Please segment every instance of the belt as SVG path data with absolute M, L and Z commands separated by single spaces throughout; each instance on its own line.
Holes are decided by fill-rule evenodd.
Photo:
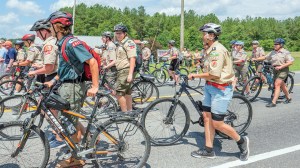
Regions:
M 81 83 L 85 81 L 82 79 L 77 78 L 78 79 L 69 80 L 65 80 L 61 82 L 63 83 Z
M 227 83 L 221 84 L 213 82 L 207 81 L 206 84 L 209 85 L 210 85 L 221 90 L 225 90 L 226 85 L 227 86 L 230 86 L 231 84 L 232 83 Z

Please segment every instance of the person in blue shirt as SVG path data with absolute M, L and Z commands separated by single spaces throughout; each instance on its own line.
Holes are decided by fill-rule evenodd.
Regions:
M 5 41 L 4 40 L 0 40 L 0 76 L 2 76 L 3 75 L 5 70 L 4 67 L 4 59 L 6 55 L 7 51 L 7 50 L 3 45 Z
M 16 60 L 17 53 L 15 49 L 15 48 L 12 47 L 12 42 L 10 41 L 6 41 L 4 44 L 4 46 L 7 50 L 6 56 L 5 57 L 4 62 L 6 69 L 5 67 L 5 72 L 7 73 L 11 72 L 12 65 L 14 61 L 15 60 Z

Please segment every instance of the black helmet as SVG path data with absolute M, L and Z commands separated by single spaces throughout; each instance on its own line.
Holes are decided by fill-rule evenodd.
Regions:
M 37 21 L 36 21 L 30 30 L 31 31 L 37 31 L 41 29 L 50 29 L 50 24 L 46 19 L 42 19 Z
M 24 44 L 25 43 L 21 40 L 16 40 L 15 45 L 20 45 L 22 47 Z
M 57 11 L 53 13 L 48 17 L 47 21 L 51 22 L 52 24 L 59 23 L 60 23 L 66 26 L 70 26 L 73 25 L 73 18 L 71 14 L 66 12 L 58 11 Z
M 114 31 L 119 31 L 128 32 L 128 28 L 124 25 L 122 24 L 118 24 L 114 26 Z
M 168 43 L 169 44 L 173 46 L 175 46 L 175 40 L 169 40 Z
M 219 36 L 221 34 L 222 30 L 221 31 L 221 26 L 214 23 L 208 23 L 199 28 L 200 31 L 209 33 L 213 33 L 217 36 Z
M 113 33 L 109 31 L 104 31 L 106 32 L 102 33 L 102 36 L 107 37 L 109 37 L 111 40 L 113 37 Z
M 278 38 L 274 40 L 275 45 L 276 44 L 279 44 L 284 45 L 285 44 L 285 40 L 281 38 Z

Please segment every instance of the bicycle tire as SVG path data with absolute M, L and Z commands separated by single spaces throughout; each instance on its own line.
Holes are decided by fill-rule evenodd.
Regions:
M 151 73 L 154 75 L 155 79 L 155 83 L 157 86 L 161 86 L 165 84 L 166 80 L 166 75 L 165 71 L 160 69 L 157 69 Z
M 0 77 L 0 81 L 1 83 L 5 81 L 6 81 L 5 78 L 8 79 L 6 78 L 11 77 L 15 74 L 11 73 L 7 73 L 9 74 L 5 74 L 1 76 Z M 9 79 L 7 80 L 12 80 L 10 79 Z
M 156 85 L 153 83 L 149 81 L 140 81 L 132 85 L 131 90 L 132 88 L 132 98 L 134 103 L 139 104 L 143 104 L 150 101 L 150 102 L 159 98 L 159 91 Z
M 258 76 L 254 76 L 252 77 L 247 81 L 242 90 L 242 95 L 246 97 L 250 102 L 252 102 L 257 98 L 260 93 L 261 92 L 263 83 L 261 78 Z M 249 87 L 249 91 L 247 94 L 246 91 L 248 85 Z M 256 93 L 255 94 L 252 95 L 252 93 L 254 93 L 255 92 Z M 257 81 L 258 79 L 258 83 Z M 255 91 L 258 91 L 256 92 Z
M 96 148 L 95 151 L 99 150 L 98 145 L 102 151 L 111 151 L 108 149 L 113 148 L 112 152 L 105 154 L 93 154 L 94 160 L 92 160 L 93 165 L 99 168 L 99 163 L 103 167 L 114 167 L 110 164 L 116 164 L 117 167 L 129 167 L 124 165 L 123 161 L 126 162 L 125 158 L 126 153 L 133 148 L 131 147 L 137 148 L 137 145 L 141 145 L 143 148 L 142 152 L 136 152 L 140 155 L 143 151 L 143 155 L 138 157 L 134 156 L 134 158 L 138 158 L 138 161 L 131 167 L 137 167 L 139 168 L 144 166 L 148 159 L 150 154 L 151 146 L 149 136 L 146 131 L 141 125 L 138 121 L 127 119 L 114 119 L 106 122 L 100 125 L 96 131 L 93 136 L 90 144 L 90 148 Z M 111 140 L 104 134 L 108 134 L 114 137 L 116 141 L 121 143 L 110 145 Z M 107 159 L 112 159 L 105 163 L 103 157 L 107 157 Z M 136 139 L 129 136 L 134 136 L 134 134 Z M 129 145 L 129 143 L 134 143 L 135 142 L 137 143 Z M 127 139 L 128 136 L 131 139 Z M 99 157 L 99 162 L 97 161 Z M 129 160 L 132 162 L 134 160 Z M 124 126 L 121 124 L 125 124 Z
M 187 85 L 188 83 L 188 87 L 189 86 L 195 89 L 199 88 L 201 84 L 201 78 L 195 78 L 193 79 L 188 81 Z M 191 74 L 198 74 L 198 72 L 194 70 L 194 71 L 191 72 Z
M 0 139 L 5 138 L 3 139 L 14 140 L 20 140 L 22 135 L 21 136 L 23 129 L 23 122 L 19 121 L 14 121 L 12 122 L 5 122 L 0 124 Z M 12 135 L 12 133 L 8 133 L 4 130 L 10 127 L 17 127 L 17 128 L 20 132 L 20 134 L 19 135 L 15 135 L 17 134 L 16 129 Z
M 22 95 L 14 95 L 5 98 L 0 101 L 0 108 L 1 106 L 0 113 L 0 119 L 2 118 L 4 113 L 8 113 L 14 111 L 18 111 L 18 115 L 16 117 L 6 116 L 5 115 L 5 119 L 2 120 L 6 122 L 7 122 L 9 117 L 9 119 L 18 120 L 23 120 L 26 118 L 21 118 L 21 116 L 27 113 L 30 113 L 35 112 L 36 108 L 38 104 L 36 100 L 31 97 L 24 98 Z M 37 116 L 35 123 L 34 124 L 39 127 L 41 127 L 43 123 L 44 119 L 44 115 L 42 114 L 40 114 L 38 118 Z
M 108 115 L 111 113 L 117 112 L 118 110 L 118 106 L 114 98 L 110 95 L 101 95 L 99 99 L 99 101 L 96 114 L 95 117 L 98 119 L 103 117 L 103 115 Z M 87 115 L 91 115 L 93 108 L 96 103 L 92 97 L 86 97 L 84 101 L 83 105 L 80 111 L 82 114 Z
M 179 141 L 187 132 L 190 125 L 190 115 L 188 110 L 184 104 L 179 100 L 178 101 L 175 108 L 174 115 L 172 122 L 166 124 L 165 117 L 166 119 L 166 114 L 162 114 L 172 107 L 174 107 L 175 99 L 171 98 L 163 98 L 165 99 L 160 99 L 156 100 L 146 107 L 142 115 L 141 122 L 148 133 L 150 137 L 150 141 L 154 144 L 160 146 L 164 146 L 171 145 Z M 170 137 L 164 136 L 165 137 L 161 136 L 160 137 L 156 136 L 159 132 L 160 126 L 164 128 L 161 129 L 165 129 L 165 128 L 169 129 L 170 127 L 170 133 L 166 133 Z M 178 126 L 178 118 L 176 118 L 176 123 L 174 123 L 175 119 L 173 119 L 181 114 L 183 114 L 182 118 L 183 118 L 184 122 L 182 127 Z M 170 106 L 166 107 L 167 109 L 161 108 L 163 109 L 159 111 L 159 107 L 156 106 L 159 104 L 166 103 L 170 103 Z M 153 118 L 158 119 L 155 123 L 148 119 L 150 118 L 151 120 L 151 116 L 152 114 Z M 176 110 L 180 108 L 181 112 L 180 110 L 177 114 Z M 175 134 L 176 135 L 171 135 L 171 133 Z M 166 132 L 169 130 L 163 130 Z M 150 123 L 149 125 L 147 124 Z M 156 124 L 158 125 L 153 125 Z M 179 130 L 174 130 L 177 129 Z
M 2 167 L 8 166 L 8 167 L 12 165 L 16 167 L 18 164 L 18 167 L 35 167 L 44 168 L 46 167 L 49 160 L 50 152 L 49 142 L 48 141 L 46 137 L 44 132 L 42 131 L 37 127 L 33 125 L 30 129 L 30 134 L 28 137 L 23 149 L 14 157 L 12 157 L 12 153 L 16 150 L 20 143 L 20 139 L 19 138 L 15 140 L 4 140 L 0 141 L 0 148 L 2 146 L 1 145 L 6 146 L 6 148 L 2 148 L 0 160 L 0 165 L 4 166 Z M 36 166 L 38 159 L 41 159 L 41 163 L 37 165 Z M 38 150 L 41 148 L 45 149 L 43 150 L 45 151 Z M 9 144 L 9 146 L 4 144 L 7 143 Z M 30 164 L 26 166 L 25 165 L 26 163 Z M 21 138 L 22 140 L 23 138 L 23 134 Z M 32 155 L 36 155 L 37 156 L 32 156 Z M 5 153 L 7 150 L 7 154 Z M 27 157 L 27 159 L 23 158 Z M 32 151 L 27 151 L 30 150 Z
M 253 112 L 251 104 L 249 100 L 248 100 L 243 96 L 238 94 L 234 94 L 230 104 L 227 111 L 228 111 L 229 115 L 228 115 L 224 118 L 224 122 L 227 124 L 228 124 L 236 130 L 239 135 L 242 135 L 247 130 L 251 123 L 252 119 Z M 234 109 L 235 107 L 233 107 L 232 102 L 237 101 L 240 100 L 240 103 L 238 104 L 243 104 L 246 106 L 242 108 L 241 107 L 237 107 L 236 109 L 240 109 L 241 110 L 243 109 L 246 111 L 242 113 L 244 114 L 245 112 L 247 116 L 244 118 L 246 118 L 246 122 L 244 123 L 239 123 L 239 121 L 237 120 L 241 119 L 242 116 Z M 217 130 L 216 129 L 216 134 L 224 138 L 229 139 L 230 137 L 221 132 Z M 246 108 L 247 110 L 245 110 Z
M 7 80 L 5 81 L 0 83 L 0 92 L 4 94 L 5 95 L 13 95 L 14 93 L 16 84 L 22 85 L 21 86 L 21 90 L 19 91 L 23 91 L 26 92 L 27 90 L 23 83 L 19 81 L 11 80 Z M 10 86 L 8 86 L 8 85 L 12 85 Z M 5 85 L 6 85 L 7 85 L 6 87 Z
M 180 73 L 183 75 L 189 76 L 187 75 L 189 75 L 189 71 L 185 68 L 179 68 Z

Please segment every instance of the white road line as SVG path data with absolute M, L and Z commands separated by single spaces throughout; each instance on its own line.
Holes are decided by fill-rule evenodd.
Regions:
M 228 162 L 224 164 L 213 167 L 211 168 L 225 168 L 234 167 L 238 166 L 245 165 L 259 161 L 267 159 L 281 155 L 289 153 L 300 150 L 300 145 L 295 145 L 297 146 L 294 146 L 277 150 L 276 150 L 269 152 L 264 153 L 252 156 L 251 155 L 247 161 L 242 161 L 238 160 L 230 162 Z M 251 151 L 251 148 L 250 149 Z

